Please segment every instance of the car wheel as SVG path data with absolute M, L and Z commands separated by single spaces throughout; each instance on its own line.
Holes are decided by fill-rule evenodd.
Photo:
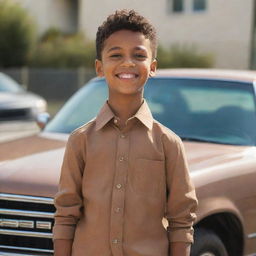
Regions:
M 224 245 L 220 238 L 213 232 L 209 230 L 198 228 L 199 229 L 195 229 L 194 239 L 194 243 L 191 248 L 191 256 L 228 256 L 228 254 Z

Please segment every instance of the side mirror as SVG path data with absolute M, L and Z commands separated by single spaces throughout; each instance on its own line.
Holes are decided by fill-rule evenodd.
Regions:
M 36 122 L 37 124 L 41 130 L 44 129 L 44 128 L 49 121 L 50 117 L 50 114 L 46 112 L 41 112 L 43 113 L 39 113 L 36 118 Z

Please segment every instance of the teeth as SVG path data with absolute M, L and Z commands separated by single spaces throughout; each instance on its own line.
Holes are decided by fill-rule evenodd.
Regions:
M 128 79 L 136 77 L 135 76 L 135 74 L 119 74 L 119 76 L 118 74 L 119 78 Z

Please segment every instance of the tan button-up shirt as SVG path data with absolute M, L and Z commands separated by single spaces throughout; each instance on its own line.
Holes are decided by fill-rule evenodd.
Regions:
M 192 225 L 195 218 L 195 210 L 197 203 L 194 188 L 190 180 L 182 143 L 178 136 L 158 122 L 154 120 L 145 100 L 137 113 L 127 121 L 125 128 L 121 130 L 118 127 L 119 120 L 115 116 L 106 102 L 96 118 L 73 132 L 69 137 L 64 158 L 58 192 L 55 199 L 55 205 L 57 209 L 55 216 L 54 239 L 73 239 L 72 256 L 167 256 L 171 242 L 180 241 L 193 242 L 193 230 Z M 167 230 L 163 227 L 162 220 L 164 216 L 168 221 L 169 225 Z

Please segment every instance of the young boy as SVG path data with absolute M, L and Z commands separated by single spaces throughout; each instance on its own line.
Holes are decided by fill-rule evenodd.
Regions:
M 110 16 L 98 29 L 96 41 L 97 56 L 96 69 L 98 76 L 105 77 L 109 91 L 109 98 L 95 119 L 77 129 L 70 135 L 66 148 L 58 192 L 55 199 L 56 210 L 54 232 L 55 256 L 188 256 L 190 251 L 190 245 L 193 240 L 193 230 L 192 225 L 195 218 L 195 210 L 197 203 L 194 189 L 190 180 L 181 140 L 170 130 L 154 120 L 143 96 L 143 89 L 147 79 L 155 74 L 157 64 L 156 59 L 156 50 L 157 46 L 155 29 L 145 18 L 133 11 L 121 10 Z M 169 225 L 167 231 L 163 228 L 162 221 L 163 217 L 167 218 Z

